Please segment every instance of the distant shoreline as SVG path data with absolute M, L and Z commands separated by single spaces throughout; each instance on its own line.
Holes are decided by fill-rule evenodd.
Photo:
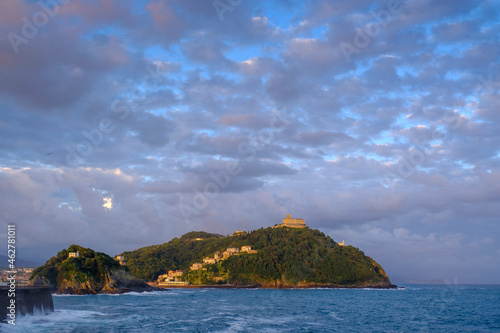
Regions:
M 231 285 L 185 285 L 175 286 L 177 285 L 160 286 L 155 283 L 148 283 L 150 286 L 158 288 L 167 289 L 233 289 L 395 289 L 402 288 L 396 285 L 384 286 L 347 286 L 328 284 L 330 285 L 322 285 L 314 284 L 308 285 L 286 286 L 282 286 L 272 287 L 256 285 L 239 286 Z

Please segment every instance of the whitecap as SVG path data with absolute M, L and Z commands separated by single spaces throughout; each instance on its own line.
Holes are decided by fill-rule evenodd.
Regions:
M 328 315 L 332 317 L 337 320 L 341 321 L 345 320 L 341 318 L 334 312 L 330 312 Z

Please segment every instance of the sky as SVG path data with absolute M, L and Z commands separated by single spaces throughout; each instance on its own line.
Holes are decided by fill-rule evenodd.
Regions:
M 77 244 L 114 255 L 148 245 L 161 244 L 195 229 L 227 235 L 241 229 L 252 230 L 281 223 L 286 214 L 305 219 L 307 225 L 359 249 L 383 265 L 393 282 L 500 283 L 500 23 L 500 1 L 412 0 L 403 1 L 323 0 L 308 1 L 190 0 L 61 0 L 17 1 L 0 2 L 0 207 L 1 248 L 6 248 L 8 224 L 16 224 L 17 257 L 44 262 L 63 248 Z

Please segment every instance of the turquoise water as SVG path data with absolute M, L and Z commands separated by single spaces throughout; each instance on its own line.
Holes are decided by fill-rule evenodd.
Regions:
M 353 290 L 331 289 L 279 290 L 249 289 L 174 289 L 166 292 L 138 293 L 120 295 L 54 296 L 56 312 L 48 315 L 28 316 L 19 319 L 15 328 L 1 323 L 0 328 L 6 332 L 203 332 L 455 332 L 500 332 L 500 286 L 428 285 L 407 285 L 405 290 L 375 290 L 365 289 Z

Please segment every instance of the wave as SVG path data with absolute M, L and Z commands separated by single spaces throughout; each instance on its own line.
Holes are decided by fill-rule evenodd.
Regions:
M 114 294 L 112 295 L 125 296 L 140 296 L 142 297 L 147 296 L 151 296 L 164 295 L 168 292 L 164 291 L 145 291 L 143 292 L 129 292 L 121 294 Z
M 98 311 L 78 310 L 72 310 L 62 309 L 47 314 L 39 313 L 32 315 L 17 315 L 15 325 L 13 325 L 6 323 L 0 323 L 0 332 L 32 332 L 37 331 L 42 328 L 50 329 L 50 327 L 68 322 L 82 321 L 96 317 L 107 316 L 106 314 Z
M 330 312 L 328 315 L 337 320 L 341 321 L 345 320 L 341 318 L 334 312 Z
M 76 294 L 52 294 L 53 297 L 78 297 L 99 296 L 151 296 L 168 294 L 164 291 L 146 291 L 142 292 L 130 292 L 118 294 L 82 294 L 84 295 Z M 167 293 L 170 294 L 172 293 Z

